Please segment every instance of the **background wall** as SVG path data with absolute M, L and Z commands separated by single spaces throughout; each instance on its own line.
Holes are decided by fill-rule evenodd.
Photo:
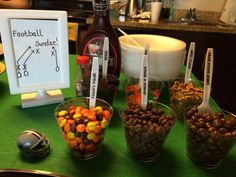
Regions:
M 175 8 L 178 9 L 183 9 L 196 8 L 198 10 L 208 11 L 221 12 L 224 6 L 224 4 L 226 0 L 176 0 L 175 3 Z

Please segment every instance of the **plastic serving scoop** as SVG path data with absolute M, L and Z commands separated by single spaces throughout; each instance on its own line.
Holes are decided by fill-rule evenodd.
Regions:
M 148 82 L 149 76 L 148 71 L 149 73 L 148 68 L 148 55 L 149 45 L 145 45 L 144 48 L 144 54 L 142 59 L 141 68 L 140 77 L 141 93 L 141 106 L 146 109 L 146 108 L 148 101 Z
M 204 76 L 204 85 L 203 100 L 200 106 L 198 106 L 198 110 L 200 114 L 202 114 L 208 112 L 212 112 L 212 110 L 209 104 L 210 93 L 211 91 L 211 86 L 213 70 L 213 48 L 209 48 L 208 47 L 205 61 Z
M 195 42 L 191 42 L 190 45 L 188 53 L 186 65 L 185 78 L 184 82 L 185 84 L 189 82 L 190 80 L 191 73 L 192 71 L 192 67 L 194 62 L 195 50 Z
M 99 78 L 99 70 L 98 57 L 93 57 L 92 66 L 91 72 L 90 87 L 89 104 L 89 109 L 91 109 L 95 107 L 97 94 L 98 76 Z
M 142 47 L 141 44 L 140 44 L 134 39 L 129 35 L 119 28 L 118 29 L 121 33 L 129 38 L 136 46 L 141 47 Z

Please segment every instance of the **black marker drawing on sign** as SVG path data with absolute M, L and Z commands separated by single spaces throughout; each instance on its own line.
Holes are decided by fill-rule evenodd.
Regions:
M 27 66 L 26 62 L 28 61 L 32 54 L 36 53 L 35 52 L 34 50 L 31 50 L 31 52 L 24 62 L 23 64 L 24 76 L 27 76 L 25 77 L 29 76 L 29 72 L 27 70 Z
M 16 68 L 17 78 L 21 78 L 24 74 L 25 77 L 29 76 L 29 72 L 27 67 L 27 63 L 29 59 L 30 59 L 33 54 L 40 54 L 40 52 L 39 48 L 35 49 L 36 50 L 31 50 L 31 51 L 28 55 L 24 61 L 22 65 L 23 66 L 22 71 L 23 69 L 23 74 L 22 76 L 21 69 L 21 65 L 20 60 L 24 60 L 22 59 L 32 47 L 30 46 L 28 46 L 28 47 L 19 58 L 18 60 L 17 58 L 16 64 L 17 62 Z
M 17 58 L 17 66 L 16 67 L 17 77 L 20 78 L 22 77 L 22 75 L 20 71 L 21 70 L 20 65 L 19 61 L 20 63 L 20 61 L 26 53 L 27 51 L 31 49 L 31 46 L 28 46 L 28 47 L 19 58 L 18 60 Z
M 57 73 L 60 69 L 59 64 L 58 66 L 57 52 L 57 51 L 53 45 L 52 47 L 51 56 L 55 56 L 56 68 L 55 69 Z

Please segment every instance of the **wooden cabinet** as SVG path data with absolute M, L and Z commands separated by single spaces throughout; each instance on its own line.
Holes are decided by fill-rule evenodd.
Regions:
M 196 54 L 193 68 L 193 72 L 199 80 L 203 80 L 204 70 L 204 57 L 208 47 L 214 48 L 214 67 L 212 85 L 212 91 L 211 95 L 216 101 L 220 107 L 233 113 L 236 114 L 236 105 L 233 100 L 236 100 L 236 93 L 235 95 L 236 87 L 236 34 L 211 33 L 201 32 L 181 31 L 157 29 L 150 29 L 128 28 L 122 28 L 129 34 L 139 34 L 137 33 L 154 34 L 163 35 L 176 38 L 185 41 L 188 49 L 190 42 L 195 41 L 196 43 Z M 121 34 L 117 30 L 117 34 Z

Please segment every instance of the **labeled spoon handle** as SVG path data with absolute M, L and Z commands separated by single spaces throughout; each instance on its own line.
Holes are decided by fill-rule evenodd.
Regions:
M 190 78 L 191 74 L 194 61 L 195 51 L 195 42 L 191 42 L 190 45 L 188 53 L 186 65 L 185 78 L 184 83 L 188 83 L 190 80 Z
M 110 38 L 106 37 L 104 39 L 103 49 L 102 64 L 102 74 L 103 78 L 106 78 L 107 76 L 108 63 L 109 57 L 109 39 Z
M 92 66 L 91 72 L 90 87 L 89 104 L 89 109 L 91 109 L 95 107 L 97 94 L 97 90 L 99 71 L 98 57 L 93 57 Z
M 140 78 L 141 88 L 141 105 L 145 110 L 148 102 L 148 82 L 149 76 L 148 71 L 149 73 L 148 68 L 148 55 L 149 45 L 145 45 L 144 50 L 144 54 L 142 59 L 141 70 Z
M 205 60 L 204 77 L 204 85 L 203 102 L 208 102 L 210 97 L 211 87 L 213 72 L 214 57 L 213 48 L 209 48 L 208 47 L 206 56 Z

